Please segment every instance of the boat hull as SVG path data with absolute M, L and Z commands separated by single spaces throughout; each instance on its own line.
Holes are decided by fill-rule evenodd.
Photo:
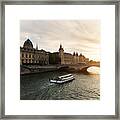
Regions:
M 58 81 L 54 80 L 50 80 L 51 83 L 63 84 L 64 83 L 69 82 L 74 80 L 76 78 L 72 78 L 68 80 L 63 80 L 65 81 L 61 80 L 62 81 L 56 80 Z

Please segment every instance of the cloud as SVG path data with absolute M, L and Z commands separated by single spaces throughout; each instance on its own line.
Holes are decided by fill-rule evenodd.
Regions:
M 94 58 L 96 53 L 96 59 L 98 59 L 100 48 L 100 21 L 98 20 L 21 20 L 20 25 L 20 31 L 21 35 L 20 38 L 21 47 L 28 36 L 32 41 L 35 48 L 36 44 L 38 44 L 39 48 L 40 49 L 46 49 L 44 50 L 55 52 L 53 51 L 58 51 L 60 42 L 63 45 L 66 52 L 71 52 L 76 51 L 84 53 L 89 57 L 91 57 L 90 55 L 94 53 Z M 94 52 L 95 51 L 97 52 Z

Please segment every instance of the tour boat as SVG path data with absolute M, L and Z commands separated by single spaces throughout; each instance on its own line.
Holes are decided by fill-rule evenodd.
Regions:
M 61 84 L 66 82 L 71 81 L 75 79 L 73 75 L 72 74 L 68 74 L 66 75 L 58 76 L 58 77 L 51 79 L 50 80 L 51 83 L 56 83 Z

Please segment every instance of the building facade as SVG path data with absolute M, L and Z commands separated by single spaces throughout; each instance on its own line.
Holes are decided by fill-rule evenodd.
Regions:
M 36 45 L 36 48 L 34 48 L 32 43 L 30 39 L 28 39 L 24 42 L 23 47 L 20 47 L 20 64 L 23 65 L 42 65 L 57 64 L 70 64 L 85 63 L 89 62 L 89 58 L 87 58 L 83 55 L 82 54 L 78 55 L 78 52 L 73 52 L 73 54 L 64 52 L 64 50 L 61 44 L 58 52 L 50 53 L 51 52 L 46 52 L 46 51 L 42 49 L 40 50 L 38 49 L 38 45 Z
M 69 53 L 65 53 L 63 48 L 62 45 L 60 45 L 59 52 L 60 64 L 72 64 L 85 63 L 89 62 L 89 58 L 87 58 L 83 55 L 82 54 L 78 55 L 78 52 L 75 53 L 74 51 L 73 54 Z
M 23 65 L 21 64 L 29 65 L 27 64 L 32 64 L 36 65 L 34 64 L 41 65 L 48 65 L 49 63 L 49 53 L 44 50 L 38 50 L 38 46 L 36 44 L 36 48 L 33 48 L 33 45 L 31 41 L 29 40 L 31 39 L 27 39 L 24 43 L 23 47 L 20 47 L 20 64 Z

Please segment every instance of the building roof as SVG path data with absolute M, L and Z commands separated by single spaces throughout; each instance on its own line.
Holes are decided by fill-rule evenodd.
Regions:
M 76 56 L 78 56 L 78 52 L 76 52 Z
M 24 43 L 23 47 L 28 48 L 33 48 L 33 45 L 31 41 L 29 40 L 31 39 L 27 39 Z
M 73 52 L 73 56 L 75 56 L 75 52 Z

